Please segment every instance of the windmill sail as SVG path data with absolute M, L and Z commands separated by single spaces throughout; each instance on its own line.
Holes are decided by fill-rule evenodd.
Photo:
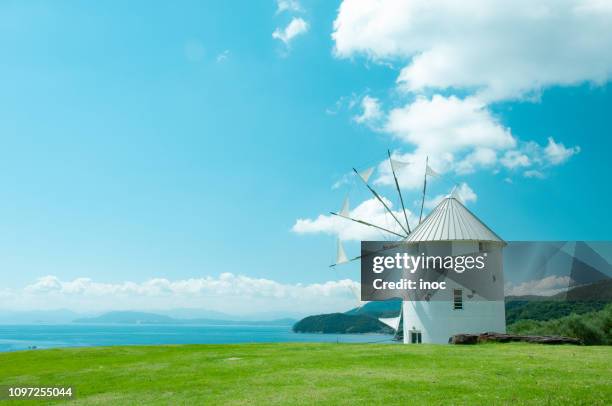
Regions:
M 392 168 L 396 173 L 400 171 L 407 166 L 411 164 L 408 162 L 399 161 L 391 158 L 390 161 Z
M 348 195 L 346 196 L 341 209 L 339 213 L 340 214 L 343 216 L 348 217 L 350 216 L 350 214 L 349 199 Z
M 449 197 L 454 198 L 462 202 L 463 202 L 463 198 L 462 200 L 461 195 L 459 188 L 455 185 L 452 190 Z
M 400 316 L 395 317 L 391 318 L 379 318 L 378 320 L 384 324 L 390 327 L 395 331 L 397 331 L 398 330 L 401 318 L 401 313 Z
M 360 307 L 369 302 L 366 301 L 362 301 L 361 298 L 361 294 L 360 287 L 354 286 L 356 285 L 350 285 L 350 289 L 355 297 L 355 298 L 357 302 L 357 306 Z
M 359 175 L 366 184 L 374 171 L 374 167 L 370 167 L 360 172 L 358 172 Z
M 424 204 L 425 199 L 426 195 L 427 179 L 428 174 L 432 171 L 428 163 L 428 155 L 426 158 L 426 168 L 424 176 L 423 189 L 421 206 L 419 218 L 419 224 L 421 223 L 422 219 Z
M 434 170 L 427 164 L 426 167 L 426 175 L 428 176 L 439 177 L 440 175 L 439 173 Z
M 396 161 L 391 157 L 391 153 L 388 149 L 388 155 L 393 176 L 396 188 L 400 199 L 402 210 L 406 224 L 408 235 L 410 232 L 410 227 L 404 203 L 403 198 L 399 184 L 396 173 L 396 168 L 395 168 L 398 164 L 407 165 L 407 163 Z
M 349 262 L 349 260 L 347 256 L 346 255 L 344 248 L 340 239 L 338 239 L 337 244 L 337 249 L 336 264 L 340 264 Z
M 408 236 L 409 232 L 406 228 L 398 219 L 387 203 L 385 201 L 367 182 L 367 180 L 371 175 L 374 168 L 373 166 L 367 170 L 361 173 L 360 173 L 353 167 L 354 172 L 358 174 L 362 179 L 364 183 L 368 189 L 380 203 L 384 206 L 385 210 L 389 213 L 401 228 Z M 368 172 L 366 174 L 365 178 L 364 176 L 364 172 Z

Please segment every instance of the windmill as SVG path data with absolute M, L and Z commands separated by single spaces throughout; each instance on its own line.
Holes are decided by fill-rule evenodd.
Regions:
M 345 220 L 378 230 L 397 241 L 404 241 L 411 233 L 411 228 L 397 174 L 403 168 L 414 163 L 401 161 L 393 158 L 391 153 L 388 149 L 387 156 L 395 188 L 401 207 L 401 215 L 397 215 L 386 201 L 374 188 L 369 181 L 374 171 L 374 166 L 359 171 L 353 167 L 353 172 L 369 192 L 380 204 L 391 218 L 395 225 L 394 229 L 383 225 L 377 224 L 369 219 L 356 218 L 351 215 L 349 199 L 347 194 L 339 212 L 330 212 L 331 215 L 339 217 Z M 336 260 L 330 267 L 332 268 L 361 259 L 361 255 L 349 258 L 339 237 L 337 241 Z M 425 171 L 423 185 L 422 199 L 420 209 L 419 224 L 422 220 L 427 187 L 427 178 L 432 176 L 436 177 L 440 175 L 431 168 L 427 156 L 425 164 Z M 403 303 L 397 317 L 378 318 L 380 322 L 392 328 L 397 337 L 401 323 Z M 361 300 L 360 292 L 352 291 L 359 301 L 358 308 L 365 304 Z
M 427 216 L 423 217 L 429 177 L 442 177 L 428 165 L 430 160 L 426 159 L 418 223 L 411 229 L 397 175 L 398 167 L 413 164 L 394 160 L 388 150 L 388 157 L 396 191 L 402 207 L 402 213 L 394 213 L 385 199 L 369 183 L 374 167 L 360 172 L 353 169 L 362 182 L 395 223 L 395 229 L 381 225 L 369 219 L 356 218 L 349 209 L 348 199 L 344 203 L 340 212 L 333 214 L 349 221 L 384 232 L 396 240 L 398 244 L 387 244 L 384 249 L 399 249 L 412 255 L 427 255 L 445 250 L 445 254 L 453 257 L 483 255 L 487 258 L 486 272 L 471 273 L 461 280 L 454 278 L 451 272 L 445 279 L 447 288 L 428 292 L 423 300 L 407 300 L 402 298 L 400 313 L 395 317 L 378 318 L 381 322 L 392 328 L 396 333 L 403 332 L 403 342 L 407 344 L 430 343 L 447 343 L 451 336 L 462 333 L 477 334 L 488 331 L 506 332 L 505 315 L 503 262 L 503 250 L 507 243 L 465 206 L 460 197 L 456 182 L 451 193 L 443 198 Z M 335 267 L 358 260 L 361 255 L 349 259 L 339 239 L 336 262 L 330 266 Z

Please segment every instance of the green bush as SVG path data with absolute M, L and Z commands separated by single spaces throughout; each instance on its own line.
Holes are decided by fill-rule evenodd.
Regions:
M 508 324 L 512 324 L 520 320 L 528 319 L 544 321 L 568 316 L 573 313 L 580 314 L 602 310 L 606 306 L 608 302 L 599 300 L 565 301 L 556 300 L 556 301 L 551 300 L 545 301 L 510 300 L 506 302 L 506 320 Z
M 603 333 L 594 322 L 587 317 L 572 314 L 564 319 L 559 326 L 559 330 L 561 334 L 567 336 L 581 338 L 585 344 L 590 345 L 602 344 L 606 341 Z
M 515 334 L 534 335 L 557 335 L 578 338 L 588 345 L 612 345 L 612 304 L 609 304 L 601 310 L 582 314 L 577 314 L 573 313 L 568 316 L 556 319 L 544 321 L 532 320 L 520 320 L 508 326 L 508 331 Z

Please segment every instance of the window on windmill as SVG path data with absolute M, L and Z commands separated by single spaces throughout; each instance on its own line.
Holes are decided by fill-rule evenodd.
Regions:
M 483 252 L 486 251 L 487 245 L 486 247 L 486 243 L 482 242 L 479 242 L 479 252 Z
M 453 309 L 456 310 L 462 310 L 463 308 L 463 304 L 462 289 L 454 289 L 453 292 Z

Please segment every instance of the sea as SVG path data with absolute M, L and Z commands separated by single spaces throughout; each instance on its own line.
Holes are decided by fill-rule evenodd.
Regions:
M 313 334 L 292 332 L 290 326 L 238 325 L 174 325 L 170 324 L 156 325 L 125 325 L 77 324 L 55 325 L 45 324 L 43 325 L 0 325 L 0 352 L 34 349 L 129 345 L 195 344 L 265 343 L 284 342 L 322 342 L 345 343 L 393 343 L 391 336 L 379 334 Z

